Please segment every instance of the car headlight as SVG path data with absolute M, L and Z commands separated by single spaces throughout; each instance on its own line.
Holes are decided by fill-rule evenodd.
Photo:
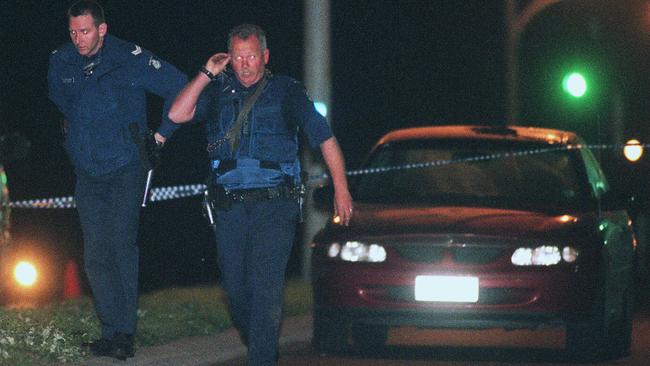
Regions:
M 579 251 L 575 248 L 569 246 L 561 248 L 557 246 L 539 246 L 534 248 L 526 247 L 521 247 L 516 249 L 511 257 L 512 264 L 519 266 L 549 266 L 558 264 L 563 261 L 567 263 L 572 263 L 576 261 L 579 254 Z
M 14 278 L 17 283 L 21 286 L 26 287 L 31 287 L 36 281 L 38 277 L 38 272 L 35 265 L 27 261 L 18 262 L 14 268 Z
M 386 251 L 384 247 L 378 244 L 367 244 L 356 241 L 348 241 L 342 245 L 338 243 L 333 243 L 328 246 L 327 251 L 328 258 L 339 258 L 344 261 L 355 262 L 383 262 L 386 258 Z

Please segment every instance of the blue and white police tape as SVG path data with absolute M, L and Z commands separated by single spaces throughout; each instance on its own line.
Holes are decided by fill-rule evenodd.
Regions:
M 518 151 L 513 151 L 455 159 L 439 160 L 391 166 L 385 166 L 347 171 L 346 175 L 355 176 L 382 173 L 399 170 L 419 169 L 463 163 L 485 161 L 504 158 L 540 154 L 567 150 L 580 149 L 586 147 L 592 150 L 617 149 L 622 149 L 630 145 L 614 145 L 598 144 L 596 145 L 573 145 L 534 149 Z M 148 201 L 155 202 L 170 200 L 202 195 L 206 187 L 205 183 L 162 187 L 155 187 L 151 189 Z M 15 208 L 72 208 L 76 207 L 73 196 L 53 198 L 34 199 L 19 201 L 10 201 L 1 205 Z M 307 176 L 306 183 L 327 180 L 330 176 L 326 173 Z M 650 147 L 650 144 L 633 145 L 645 148 Z
M 204 184 L 194 184 L 190 185 L 186 185 L 162 187 L 158 187 L 152 188 L 150 192 L 149 201 L 154 202 L 189 197 L 202 194 L 206 187 Z M 2 204 L 12 208 L 46 208 L 51 209 L 76 208 L 74 197 L 73 196 L 39 199 L 33 199 L 17 201 L 11 201 L 6 204 Z
M 70 196 L 65 197 L 61 197 L 41 199 L 33 199 L 18 201 L 10 201 L 7 205 L 12 208 L 72 208 L 76 207 L 74 197 Z
M 173 186 L 165 187 L 156 187 L 151 189 L 149 200 L 153 202 L 160 201 L 189 197 L 203 194 L 206 188 L 206 184 L 194 184 L 190 185 Z

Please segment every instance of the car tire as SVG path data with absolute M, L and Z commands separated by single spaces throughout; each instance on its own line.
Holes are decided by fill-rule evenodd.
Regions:
M 634 312 L 635 296 L 632 288 L 628 287 L 624 296 L 621 317 L 611 324 L 610 323 L 608 342 L 607 346 L 608 350 L 608 356 L 611 358 L 619 358 L 629 356 L 632 340 L 632 332 Z
M 338 354 L 342 352 L 347 348 L 348 331 L 348 325 L 346 321 L 338 318 L 330 317 L 315 312 L 313 319 L 313 329 L 312 346 L 319 354 Z
M 352 324 L 351 329 L 351 334 L 353 343 L 358 350 L 362 353 L 368 355 L 374 354 L 385 345 L 388 338 L 388 326 L 382 325 Z
M 625 288 L 618 312 L 619 316 L 614 319 L 607 319 L 606 315 L 610 313 L 606 300 L 607 298 L 605 286 L 600 290 L 596 301 L 593 307 L 592 316 L 589 321 L 573 322 L 568 324 L 566 330 L 566 348 L 570 356 L 580 362 L 590 362 L 623 357 L 630 353 L 634 303 L 634 291 L 632 275 L 625 283 Z

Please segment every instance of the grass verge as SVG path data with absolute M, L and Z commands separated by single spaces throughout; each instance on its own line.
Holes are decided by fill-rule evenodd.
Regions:
M 87 297 L 30 309 L 0 309 L 0 365 L 13 365 L 22 366 L 45 365 L 55 362 L 70 362 L 82 360 L 86 355 L 80 347 L 81 342 L 99 338 L 100 330 L 91 299 Z M 225 304 L 223 291 L 218 287 L 199 287 L 195 288 L 175 288 L 162 290 L 141 295 L 138 315 L 138 330 L 136 336 L 136 342 L 139 347 L 164 344 L 171 341 L 185 337 L 215 334 L 229 327 L 230 321 Z M 306 314 L 311 310 L 311 289 L 309 285 L 299 280 L 289 280 L 285 292 L 285 316 L 290 316 Z

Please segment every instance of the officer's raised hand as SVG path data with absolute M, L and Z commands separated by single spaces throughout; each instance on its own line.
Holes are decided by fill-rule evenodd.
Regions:
M 217 75 L 225 69 L 231 58 L 229 54 L 225 53 L 216 53 L 208 59 L 205 65 L 201 66 L 197 76 L 186 85 L 177 96 L 170 109 L 168 115 L 169 119 L 176 123 L 184 123 L 190 121 L 193 117 L 196 110 L 196 106 L 199 96 L 205 87 L 217 78 Z
M 214 75 L 212 78 L 215 77 L 225 69 L 227 65 L 230 61 L 231 57 L 228 53 L 216 53 L 208 59 L 204 67 L 208 71 Z

